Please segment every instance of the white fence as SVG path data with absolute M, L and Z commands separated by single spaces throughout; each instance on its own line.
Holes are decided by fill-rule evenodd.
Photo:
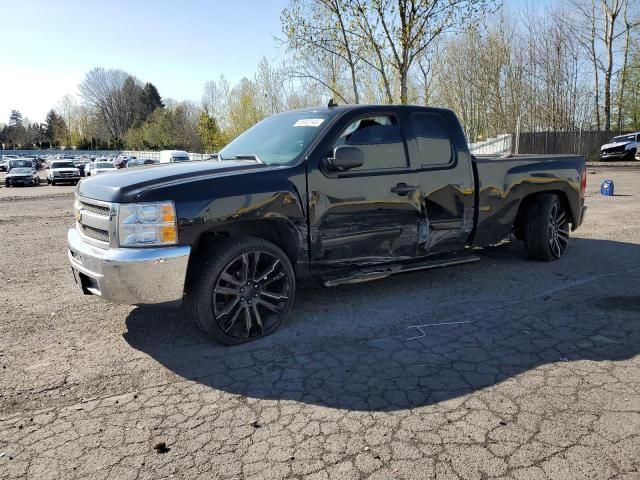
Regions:
M 496 137 L 497 138 L 488 139 L 484 141 L 472 143 L 469 146 L 471 153 L 475 155 L 507 155 L 511 153 L 512 135 L 510 134 L 503 134 Z
M 145 159 L 160 160 L 160 152 L 156 151 L 121 151 L 120 154 L 122 156 L 131 157 L 135 157 L 139 159 Z M 197 161 L 208 160 L 212 158 L 212 154 L 193 153 L 189 152 L 188 154 L 191 161 Z

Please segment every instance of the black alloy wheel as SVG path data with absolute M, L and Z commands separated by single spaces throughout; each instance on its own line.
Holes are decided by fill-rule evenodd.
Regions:
M 259 339 L 272 333 L 286 320 L 292 310 L 295 292 L 295 276 L 290 260 L 280 248 L 268 241 L 252 237 L 241 237 L 218 241 L 210 245 L 194 266 L 194 272 L 189 277 L 184 305 L 186 313 L 210 336 L 225 345 L 236 345 Z
M 568 246 L 569 242 L 569 232 L 570 228 L 569 223 L 569 216 L 565 210 L 559 202 L 555 202 L 551 210 L 549 221 L 549 244 L 552 254 L 557 258 L 561 258 Z
M 541 194 L 533 202 L 528 212 L 524 229 L 525 234 L 524 238 L 526 247 L 530 255 L 536 259 L 548 261 L 558 260 L 564 255 L 569 246 L 570 228 L 571 218 L 564 202 L 555 194 Z
M 291 290 L 288 276 L 281 261 L 269 252 L 257 250 L 239 255 L 226 265 L 218 279 L 213 292 L 213 310 L 215 319 L 219 326 L 226 334 L 239 339 L 248 339 L 261 336 L 272 330 L 274 325 L 278 325 L 289 301 Z

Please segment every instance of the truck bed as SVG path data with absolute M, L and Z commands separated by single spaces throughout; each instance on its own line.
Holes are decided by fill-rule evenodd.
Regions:
M 545 192 L 556 193 L 565 200 L 570 210 L 575 228 L 581 215 L 580 194 L 580 177 L 585 164 L 583 157 L 576 155 L 543 155 L 527 154 L 523 155 L 495 156 L 483 155 L 473 157 L 473 168 L 476 181 L 477 215 L 475 232 L 472 238 L 472 245 L 489 245 L 498 243 L 510 235 L 521 203 L 529 196 Z

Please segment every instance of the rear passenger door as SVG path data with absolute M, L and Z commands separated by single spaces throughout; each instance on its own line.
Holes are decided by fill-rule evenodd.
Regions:
M 473 228 L 474 210 L 474 182 L 470 156 L 465 138 L 454 114 L 448 110 L 432 109 L 417 109 L 410 114 L 408 130 L 411 138 L 408 144 L 415 180 L 419 186 L 428 227 L 428 239 L 421 247 L 422 251 L 428 253 L 462 249 Z
M 392 112 L 381 112 L 362 115 L 352 114 L 338 122 L 315 150 L 312 159 L 308 163 L 309 217 L 312 261 L 317 264 L 354 263 L 364 263 L 395 260 L 415 256 L 418 237 L 417 233 L 421 207 L 416 190 L 411 189 L 415 179 L 411 174 L 401 116 Z M 363 165 L 346 171 L 336 172 L 326 168 L 323 160 L 332 156 L 335 148 L 342 145 L 353 146 L 362 150 L 364 158 Z

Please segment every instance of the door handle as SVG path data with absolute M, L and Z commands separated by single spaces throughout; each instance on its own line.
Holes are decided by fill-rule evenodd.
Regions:
M 415 186 L 408 185 L 405 183 L 400 183 L 391 189 L 391 192 L 395 193 L 401 196 L 405 196 L 415 191 L 418 188 Z

